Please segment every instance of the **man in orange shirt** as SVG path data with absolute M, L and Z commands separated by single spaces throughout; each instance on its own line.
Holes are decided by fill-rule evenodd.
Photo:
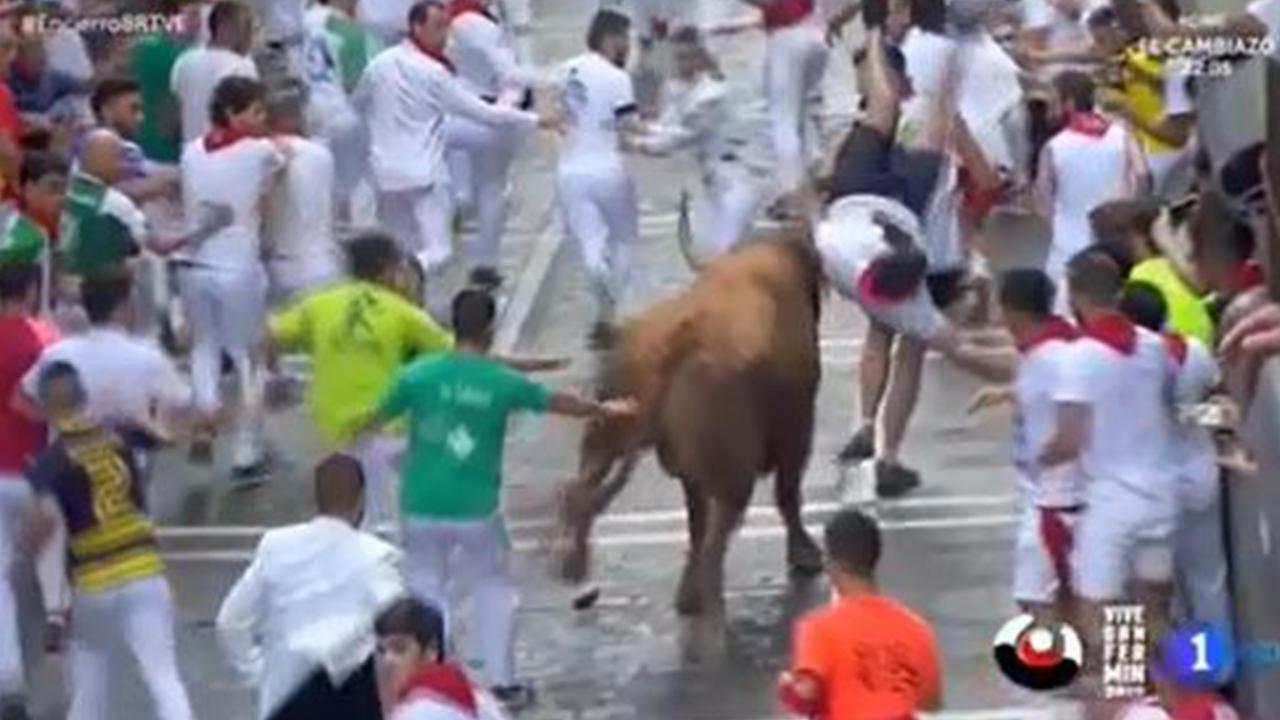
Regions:
M 918 711 L 935 711 L 941 706 L 942 686 L 940 653 L 930 624 L 898 602 L 878 593 L 873 575 L 881 552 L 880 532 L 875 520 L 852 508 L 838 513 L 825 528 L 825 540 L 829 574 L 836 597 L 831 606 L 813 611 L 798 621 L 794 632 L 792 667 L 780 677 L 779 696 L 786 711 L 817 720 L 909 720 Z

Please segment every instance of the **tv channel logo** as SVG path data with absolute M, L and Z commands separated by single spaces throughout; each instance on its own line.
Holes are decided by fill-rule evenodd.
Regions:
M 993 641 L 993 651 L 996 664 L 1006 678 L 1024 688 L 1041 691 L 1058 689 L 1070 685 L 1080 673 L 1083 661 L 1083 647 L 1079 634 L 1069 624 L 1061 623 L 1054 629 L 1038 625 L 1031 614 L 1022 614 L 1008 621 L 1000 628 Z
M 1220 627 L 1209 623 L 1195 622 L 1178 626 L 1163 638 L 1161 644 L 1162 661 L 1160 669 L 1166 676 L 1178 683 L 1203 687 L 1213 687 L 1227 685 L 1239 674 L 1280 666 L 1280 643 L 1273 641 L 1250 641 L 1238 643 Z

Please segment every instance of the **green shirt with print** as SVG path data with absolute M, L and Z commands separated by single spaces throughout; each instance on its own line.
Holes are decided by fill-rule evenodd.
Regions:
M 146 217 L 132 201 L 117 190 L 106 186 L 96 178 L 81 172 L 73 172 L 69 181 L 59 228 L 62 267 L 71 274 L 81 276 L 98 274 L 123 266 L 127 259 L 137 254 L 146 238 Z
M 381 404 L 380 415 L 388 419 L 407 414 L 410 432 L 408 454 L 402 470 L 401 505 L 405 517 L 452 520 L 472 520 L 490 517 L 498 511 L 505 440 L 509 415 L 519 411 L 545 412 L 551 396 L 550 390 L 494 360 L 477 355 L 457 352 L 419 359 L 401 371 Z
M 186 47 L 164 32 L 141 37 L 132 47 L 129 59 L 130 71 L 138 85 L 143 114 L 136 140 L 148 159 L 157 162 L 175 164 L 179 162 L 182 144 L 178 100 L 171 91 L 170 80 L 173 66 Z

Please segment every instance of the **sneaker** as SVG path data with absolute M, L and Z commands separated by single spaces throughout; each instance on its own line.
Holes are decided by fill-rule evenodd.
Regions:
M 469 283 L 474 286 L 490 291 L 495 291 L 503 285 L 505 280 L 499 272 L 493 267 L 480 266 L 472 270 L 469 276 Z
M 872 458 L 875 454 L 875 434 L 874 427 L 868 424 L 861 427 L 854 433 L 837 455 L 837 461 L 842 464 L 851 464 Z
M 491 688 L 491 693 L 509 712 L 517 713 L 531 705 L 534 700 L 534 692 L 531 686 L 527 684 L 521 683 Z
M 917 472 L 899 464 L 882 461 L 877 461 L 875 465 L 876 485 L 876 493 L 879 498 L 886 498 L 890 499 L 900 497 L 919 487 L 921 483 L 920 477 Z

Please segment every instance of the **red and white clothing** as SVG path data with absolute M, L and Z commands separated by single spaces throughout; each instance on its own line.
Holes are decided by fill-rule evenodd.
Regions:
M 469 259 L 474 266 L 496 267 L 500 256 L 501 241 L 507 218 L 509 170 L 525 136 L 491 124 L 479 123 L 462 116 L 454 116 L 448 121 L 449 165 L 455 197 L 461 206 L 475 209 L 478 235 L 468 250 Z M 452 0 L 448 7 L 451 17 L 446 54 L 457 69 L 459 81 L 483 102 L 514 106 L 522 104 L 535 79 L 534 71 L 520 62 L 507 34 L 496 16 L 482 0 Z
M 869 317 L 899 333 L 924 340 L 930 340 L 946 326 L 946 320 L 934 304 L 923 281 L 913 293 L 903 298 L 886 298 L 874 287 L 869 270 L 876 259 L 890 251 L 877 217 L 889 219 L 919 244 L 922 233 L 914 214 L 904 206 L 894 201 L 871 195 L 849 195 L 831 205 L 815 233 L 815 243 L 822 260 L 827 278 L 842 296 L 858 304 Z
M 220 408 L 219 385 L 223 353 L 231 358 L 236 369 L 243 406 L 236 433 L 234 466 L 249 467 L 261 458 L 262 376 L 255 355 L 264 330 L 268 281 L 262 261 L 261 229 L 264 199 L 287 161 L 278 146 L 269 139 L 238 136 L 226 130 L 215 130 L 185 146 L 181 161 L 183 199 L 187 218 L 197 217 L 203 203 L 229 205 L 233 214 L 232 222 L 190 251 L 189 267 L 183 270 L 180 283 L 185 315 L 193 336 L 192 371 L 196 408 L 209 413 Z
M 568 129 L 560 150 L 557 169 L 557 198 L 568 234 L 576 241 L 603 320 L 610 317 L 625 290 L 630 269 L 630 255 L 638 236 L 638 203 L 633 178 L 621 152 L 619 129 L 621 124 L 636 113 L 636 102 L 631 76 L 598 53 L 588 52 L 566 62 L 557 72 L 557 83 L 562 95 Z
M 19 628 L 18 609 L 12 585 L 14 563 L 20 544 L 25 509 L 32 496 L 30 487 L 23 475 L 32 459 L 45 445 L 45 427 L 32 421 L 12 408 L 10 402 L 23 377 L 36 362 L 45 347 L 57 338 L 57 329 L 29 316 L 3 313 L 0 317 L 0 337 L 5 338 L 0 350 L 0 397 L 7 399 L 0 403 L 0 696 L 22 694 L 26 688 Z
M 1122 124 L 1111 122 L 1094 113 L 1074 113 L 1065 128 L 1049 140 L 1042 152 L 1039 165 L 1041 192 L 1049 196 L 1043 199 L 1050 203 L 1052 236 L 1045 271 L 1057 284 L 1057 311 L 1066 314 L 1068 299 L 1065 282 L 1066 266 L 1070 259 L 1094 242 L 1088 214 L 1100 204 L 1121 198 L 1128 192 L 1134 139 Z
M 779 184 L 782 190 L 788 192 L 799 188 L 806 176 L 809 160 L 818 151 L 818 121 L 821 110 L 821 87 L 828 61 L 829 50 L 825 41 L 823 23 L 814 0 L 746 0 L 761 8 L 766 31 L 765 84 Z
M 225 77 L 238 76 L 256 79 L 258 75 L 256 67 L 250 58 L 226 49 L 217 47 L 198 46 L 183 53 L 174 65 L 170 77 L 170 88 L 178 100 L 181 113 L 181 126 L 184 142 L 189 142 L 204 135 L 211 128 L 210 104 L 215 88 Z
M 1073 585 L 1078 595 L 1090 600 L 1121 598 L 1131 577 L 1150 582 L 1169 582 L 1172 578 L 1172 536 L 1177 508 L 1173 440 L 1169 422 L 1171 389 L 1176 369 L 1163 337 L 1135 325 L 1119 314 L 1109 313 L 1082 324 L 1082 337 L 1072 344 L 1073 355 L 1059 397 L 1065 401 L 1089 404 L 1088 434 L 1079 460 L 1087 479 L 1085 510 L 1079 522 L 1073 558 Z
M 392 720 L 507 720 L 507 715 L 489 694 L 476 688 L 460 669 L 450 664 L 433 664 L 422 669 L 403 691 L 400 700 L 388 717 Z
M 1069 390 L 1064 391 L 1064 378 L 1074 357 L 1072 345 L 1079 333 L 1075 327 L 1061 317 L 1052 317 L 1044 322 L 1032 338 L 1019 348 L 1022 354 L 1013 388 L 1015 401 L 1014 463 L 1019 472 L 1022 517 L 1015 548 L 1014 595 L 1019 602 L 1052 603 L 1059 590 L 1070 583 L 1069 564 L 1073 530 L 1083 503 L 1084 477 L 1079 464 L 1075 461 L 1052 467 L 1044 467 L 1038 461 L 1039 455 L 1056 432 L 1059 406 L 1074 401 Z
M 371 172 L 378 195 L 378 219 L 430 272 L 448 261 L 452 253 L 450 179 L 445 157 L 447 147 L 446 124 L 451 117 L 462 117 L 479 124 L 504 130 L 509 134 L 528 132 L 538 123 L 536 114 L 480 100 L 456 75 L 451 61 L 443 54 L 428 51 L 407 40 L 378 54 L 366 69 L 353 98 L 368 120 L 371 146 Z
M 1167 709 L 1157 698 L 1145 698 L 1130 704 L 1120 711 L 1114 720 L 1240 720 L 1240 716 L 1223 700 L 1211 694 L 1203 693 L 1185 695 L 1179 698 L 1172 709 Z

